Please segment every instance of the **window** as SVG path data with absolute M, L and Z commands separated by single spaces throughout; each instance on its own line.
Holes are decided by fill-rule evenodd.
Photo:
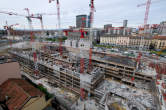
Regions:
M 81 44 L 81 47 L 84 47 L 84 44 Z

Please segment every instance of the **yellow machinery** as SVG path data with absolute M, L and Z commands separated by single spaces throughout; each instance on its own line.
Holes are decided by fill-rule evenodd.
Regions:
M 126 110 L 126 109 L 122 107 L 118 104 L 117 103 L 113 103 L 112 105 L 111 103 L 111 107 L 115 109 L 116 110 Z
M 164 50 L 166 50 L 166 47 L 165 47 L 159 51 L 158 54 L 159 55 L 161 55 Z

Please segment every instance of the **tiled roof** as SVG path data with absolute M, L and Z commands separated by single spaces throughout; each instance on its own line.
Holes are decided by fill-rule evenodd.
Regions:
M 153 37 L 148 37 L 136 36 L 130 36 L 130 39 L 139 39 L 143 38 L 149 40 L 147 39 L 151 40 L 152 38 Z
M 6 100 L 5 99 L 5 97 L 8 96 L 8 101 L 7 99 L 6 105 L 8 106 L 9 110 L 15 110 L 19 109 L 27 102 L 30 97 L 41 96 L 44 94 L 41 92 L 26 81 L 21 79 L 9 79 L 6 81 L 1 85 L 0 86 L 0 101 Z
M 166 40 L 166 36 L 156 36 L 152 38 L 156 39 L 161 40 Z

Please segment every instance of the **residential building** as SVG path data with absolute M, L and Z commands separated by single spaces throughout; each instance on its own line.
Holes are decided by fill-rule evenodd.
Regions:
M 130 36 L 130 40 L 129 47 L 136 48 L 137 50 L 140 46 L 141 47 L 145 49 L 148 49 L 152 41 L 152 38 L 150 37 L 143 37 L 143 38 L 136 36 Z
M 141 37 L 135 36 L 113 36 L 105 35 L 107 36 L 102 36 L 100 39 L 100 43 L 103 44 L 111 45 L 116 46 L 114 45 L 118 46 L 122 46 L 126 47 L 127 45 L 127 47 L 136 48 L 138 49 L 140 46 L 140 45 L 144 46 L 142 47 L 148 49 L 152 41 L 152 38 L 148 37 L 144 37 L 141 41 Z
M 68 31 L 66 30 L 64 31 L 67 36 L 68 39 L 65 41 L 65 45 L 69 47 L 73 47 L 74 48 L 79 47 L 80 44 L 81 46 L 84 42 L 85 48 L 90 46 L 91 43 L 90 38 L 89 32 L 89 28 L 83 28 L 84 31 L 83 36 L 84 34 L 84 38 L 80 39 L 81 35 L 80 29 L 76 28 L 78 29 L 68 30 Z M 97 42 L 97 44 L 100 43 L 101 29 L 95 28 L 94 28 L 90 31 L 92 32 L 91 36 L 92 34 L 92 42 L 96 44 Z
M 129 44 L 130 40 L 128 36 L 124 37 L 117 37 L 116 44 L 122 46 L 129 46 Z
M 24 80 L 20 79 L 8 79 L 8 80 L 1 84 L 0 87 L 0 102 L 4 102 L 4 103 L 7 107 L 10 110 L 43 110 L 48 104 L 46 100 L 45 101 L 45 96 L 42 92 L 31 85 L 31 84 Z
M 155 36 L 153 39 L 152 43 L 153 43 L 156 49 L 161 49 L 166 48 L 166 36 Z
M 129 44 L 129 36 L 114 36 L 104 35 L 106 36 L 102 36 L 100 39 L 100 43 L 103 44 L 117 45 L 119 45 L 128 46 Z

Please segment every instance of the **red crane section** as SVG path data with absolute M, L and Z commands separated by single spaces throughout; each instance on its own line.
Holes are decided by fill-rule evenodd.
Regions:
M 149 13 L 151 2 L 151 0 L 147 0 L 147 2 L 142 4 L 137 5 L 137 7 L 145 6 L 146 4 L 146 8 L 144 20 L 144 25 L 146 25 L 148 20 Z
M 83 17 L 82 20 L 82 25 L 80 31 L 81 35 L 80 38 L 84 38 L 84 32 L 85 32 L 83 28 L 84 28 L 85 24 L 84 21 L 87 19 Z
M 146 9 L 144 21 L 144 25 L 146 25 L 148 20 L 149 12 L 150 6 L 151 4 L 151 0 L 148 0 L 146 5 Z
M 138 70 L 140 62 L 142 55 L 142 53 L 140 52 L 136 59 L 136 70 Z M 134 79 L 135 73 L 134 71 L 133 76 L 131 79 L 131 81 L 132 81 L 136 80 Z
M 59 0 L 57 0 L 56 5 L 57 3 L 57 13 L 58 23 L 59 33 L 59 37 L 63 37 L 61 35 L 61 27 L 60 14 L 60 5 Z M 60 38 L 59 46 L 59 50 L 61 57 L 63 53 L 61 52 L 63 52 L 62 45 L 62 39 Z
M 81 34 L 80 39 L 84 39 L 85 37 L 84 36 L 84 32 L 85 34 L 83 27 L 84 29 L 85 23 L 83 22 L 87 19 L 83 17 L 82 20 L 81 29 L 79 31 Z M 80 73 L 84 73 L 84 58 L 81 58 L 80 61 Z M 81 55 L 83 53 L 81 49 L 80 52 Z
M 166 75 L 166 64 L 162 63 L 160 63 L 150 62 L 149 64 L 149 68 L 150 67 L 156 70 L 157 76 L 156 74 L 156 79 L 160 79 L 162 74 Z
M 6 24 L 4 27 L 4 29 L 10 29 L 14 26 L 20 25 L 17 23 L 16 24 L 10 25 Z M 6 21 L 6 23 L 7 23 L 7 22 Z
M 6 20 L 6 26 L 5 24 L 4 29 L 6 29 L 9 37 L 11 34 L 11 30 L 13 34 L 14 35 L 13 31 L 15 30 L 12 30 L 13 27 L 19 25 L 18 23 L 10 25 L 9 26 Z M 12 41 L 13 40 L 9 39 L 10 47 L 12 47 Z M 13 37 L 13 39 L 14 39 L 14 38 Z
M 92 63 L 91 65 L 92 55 L 92 28 L 94 16 L 94 0 L 91 0 L 90 3 L 90 35 L 89 33 L 90 37 L 91 44 L 90 47 L 91 45 L 89 52 L 89 68 L 88 66 L 89 72 L 92 68 Z M 81 88 L 80 91 L 81 98 L 84 99 L 85 97 L 85 93 L 84 88 Z M 83 36 L 84 33 L 81 28 L 80 33 L 81 31 L 81 37 L 79 38 L 84 38 L 84 34 Z M 82 64 L 81 64 L 81 66 L 84 66 Z M 83 18 L 82 20 L 84 20 Z M 81 62 L 83 62 L 82 60 Z M 84 67 L 82 67 L 80 67 L 82 68 Z

